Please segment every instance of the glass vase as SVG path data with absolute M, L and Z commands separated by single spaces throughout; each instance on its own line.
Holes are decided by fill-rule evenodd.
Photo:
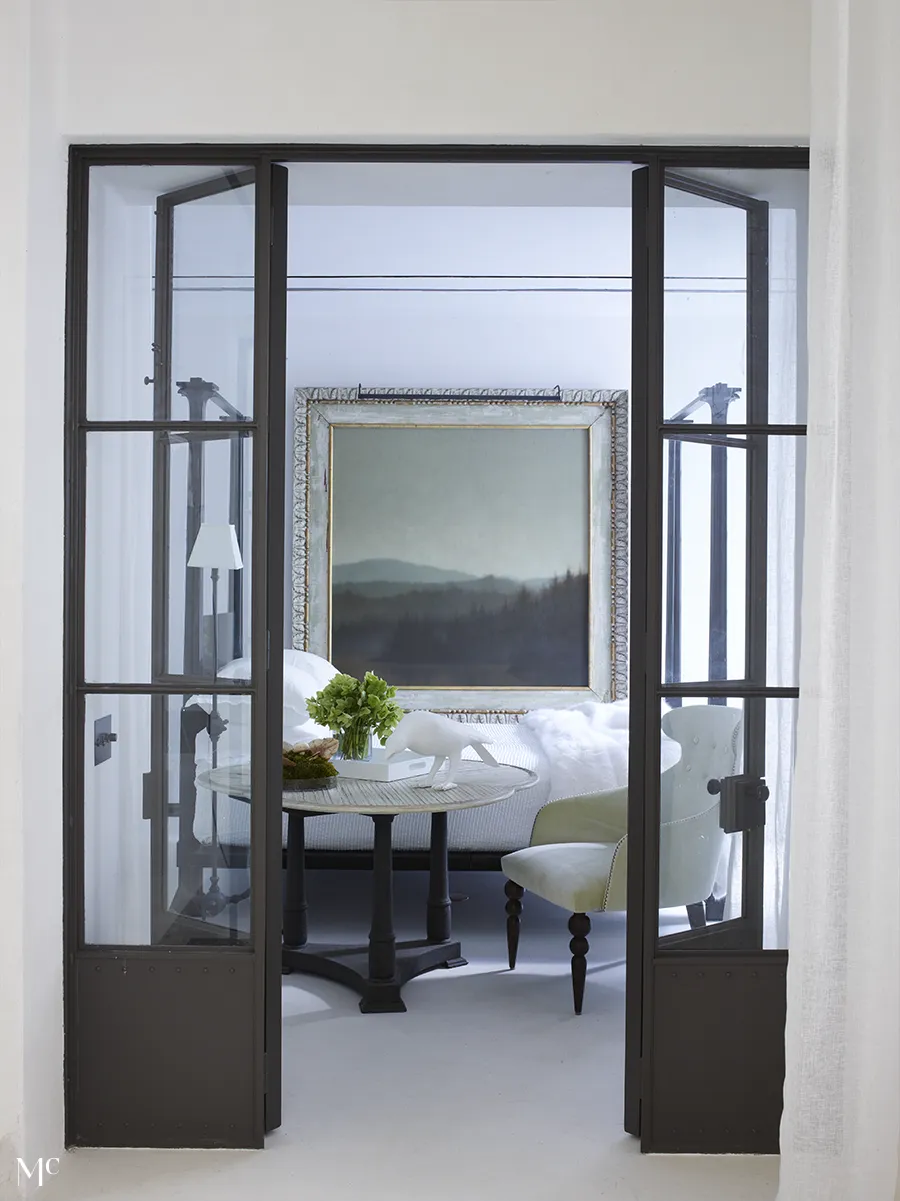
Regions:
M 365 760 L 371 757 L 372 741 L 372 733 L 369 727 L 352 724 L 339 735 L 339 752 L 342 758 L 350 760 Z

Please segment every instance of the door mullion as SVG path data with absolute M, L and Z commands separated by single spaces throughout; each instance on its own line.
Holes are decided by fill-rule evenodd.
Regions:
M 653 695 L 647 639 L 653 623 L 650 608 L 650 550 L 647 532 L 650 481 L 648 452 L 652 435 L 649 395 L 659 366 L 651 367 L 651 346 L 649 337 L 652 281 L 659 266 L 659 253 L 651 254 L 651 242 L 658 240 L 659 228 L 651 228 L 651 190 L 660 188 L 660 173 L 645 167 L 633 174 L 632 319 L 632 393 L 631 422 L 633 453 L 631 466 L 632 522 L 630 579 L 629 750 L 629 783 L 634 795 L 645 797 L 649 759 L 643 750 L 648 732 L 648 706 Z M 627 922 L 625 1130 L 640 1137 L 642 1125 L 644 1010 L 644 987 L 646 955 L 645 888 L 645 846 L 652 842 L 643 805 L 631 805 L 628 811 L 628 843 L 631 863 L 627 878 L 627 904 L 629 913 L 641 918 Z M 657 202 L 653 215 L 658 227 L 661 215 Z
M 260 431 L 254 446 L 252 536 L 254 549 L 251 648 L 255 678 L 260 684 L 252 731 L 253 795 L 261 800 L 251 808 L 251 867 L 254 881 L 266 883 L 258 889 L 252 919 L 255 945 L 264 963 L 255 980 L 260 1027 L 255 1033 L 259 1053 L 265 1065 L 262 1103 L 258 1108 L 261 1135 L 281 1125 L 281 1028 L 282 742 L 284 605 L 286 369 L 288 173 L 285 167 L 264 159 L 257 172 L 254 393 L 254 412 Z
M 645 989 L 651 989 L 658 922 L 660 789 L 658 769 L 661 733 L 657 686 L 660 679 L 662 628 L 662 441 L 657 433 L 663 414 L 663 352 L 662 329 L 664 299 L 663 254 L 664 175 L 658 162 L 633 175 L 633 241 L 632 476 L 631 659 L 630 664 L 629 783 L 632 794 L 642 797 L 643 804 L 628 806 L 629 867 L 626 898 L 629 912 L 641 918 L 627 923 L 625 1128 L 648 1146 L 649 1128 L 643 1098 L 650 1095 L 653 1026 L 651 1005 L 645 1004 Z
M 153 442 L 153 468 L 151 522 L 152 536 L 151 641 L 151 678 L 155 684 L 169 669 L 170 506 L 171 444 L 164 433 L 155 430 L 151 435 Z M 169 776 L 167 769 L 168 705 L 164 694 L 151 697 L 149 812 L 144 814 L 150 823 L 151 940 L 155 944 L 163 940 L 169 921 L 167 887 Z M 174 272 L 174 205 L 161 195 L 157 198 L 155 214 L 153 376 L 153 418 L 155 422 L 171 419 L 172 336 Z
M 768 486 L 768 434 L 752 434 L 748 439 L 747 484 L 747 515 L 745 669 L 749 681 L 764 687 L 767 679 L 767 649 L 768 593 L 767 568 Z M 769 417 L 768 388 L 769 362 L 769 205 L 757 200 L 747 210 L 747 418 L 749 425 L 765 425 Z M 756 946 L 762 949 L 764 934 L 764 881 L 765 827 L 744 830 L 742 840 L 742 912 L 754 929 Z M 762 778 L 766 768 L 766 723 L 767 701 L 762 697 L 747 697 L 744 702 L 745 773 Z

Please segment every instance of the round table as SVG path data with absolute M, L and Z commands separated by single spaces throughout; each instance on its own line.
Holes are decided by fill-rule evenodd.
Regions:
M 458 770 L 454 787 L 445 791 L 422 786 L 423 777 L 386 783 L 339 777 L 334 788 L 284 792 L 282 806 L 289 816 L 282 958 L 283 968 L 323 976 L 352 987 L 361 994 L 360 1009 L 365 1013 L 406 1011 L 400 992 L 405 982 L 429 970 L 464 965 L 460 943 L 451 938 L 451 902 L 449 897 L 447 816 L 450 811 L 500 802 L 537 783 L 537 774 L 527 769 L 505 765 L 493 767 L 478 761 L 463 760 Z M 304 857 L 304 817 L 343 812 L 359 813 L 373 818 L 374 836 L 371 926 L 367 945 L 343 946 L 308 944 Z M 395 816 L 412 812 L 431 812 L 430 880 L 426 916 L 426 939 L 396 943 L 393 924 L 392 823 Z M 239 799 L 250 800 L 250 769 L 247 763 L 217 768 L 204 774 L 198 782 Z

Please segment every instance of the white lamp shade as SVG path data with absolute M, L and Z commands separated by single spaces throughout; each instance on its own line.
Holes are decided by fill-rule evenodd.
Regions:
M 187 563 L 189 567 L 218 569 L 223 570 L 242 570 L 243 564 L 234 526 L 230 524 L 222 524 L 202 523 Z

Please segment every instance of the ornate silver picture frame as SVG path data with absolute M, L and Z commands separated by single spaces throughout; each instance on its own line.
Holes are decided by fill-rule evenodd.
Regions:
M 397 685 L 402 706 L 471 714 L 510 715 L 530 709 L 625 697 L 627 691 L 628 451 L 627 392 L 616 390 L 376 389 L 299 388 L 295 394 L 293 453 L 292 642 L 357 675 L 368 667 Z M 492 649 L 487 656 L 471 646 L 476 639 Z

